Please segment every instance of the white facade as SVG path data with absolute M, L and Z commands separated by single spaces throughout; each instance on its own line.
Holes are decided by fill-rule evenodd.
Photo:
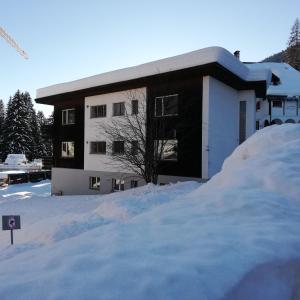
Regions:
M 84 170 L 92 171 L 121 172 L 130 173 L 130 170 L 123 169 L 124 167 L 116 165 L 115 161 L 110 158 L 112 153 L 108 150 L 111 146 L 103 130 L 103 125 L 110 124 L 113 119 L 117 120 L 124 117 L 122 116 L 113 116 L 113 104 L 123 102 L 125 103 L 126 113 L 131 114 L 131 100 L 138 100 L 139 106 L 139 113 L 145 114 L 146 88 L 137 89 L 98 95 L 85 98 L 85 129 L 84 137 L 85 135 L 84 150 Z M 90 152 L 91 142 L 98 142 L 102 141 L 107 143 L 107 150 L 106 154 L 91 154 Z M 106 105 L 106 117 L 91 118 L 91 106 Z
M 275 124 L 287 123 L 300 123 L 300 72 L 296 70 L 286 63 L 256 63 L 254 64 L 245 64 L 252 70 L 257 70 L 269 68 L 272 72 L 279 80 L 278 82 L 270 84 L 267 90 L 267 100 L 260 99 L 257 107 L 256 118 L 258 125 L 257 129 L 262 128 L 268 124 L 277 123 Z
M 203 108 L 202 131 L 202 177 L 207 179 L 217 173 L 221 168 L 225 158 L 229 156 L 235 148 L 239 145 L 240 127 L 239 121 L 240 119 L 240 101 L 246 101 L 246 110 L 245 139 L 255 132 L 255 107 L 256 99 L 254 91 L 238 91 L 226 85 L 210 76 L 203 77 Z

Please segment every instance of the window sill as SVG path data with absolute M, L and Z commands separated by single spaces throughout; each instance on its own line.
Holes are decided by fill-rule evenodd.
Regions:
M 88 153 L 91 155 L 106 155 L 106 153 Z

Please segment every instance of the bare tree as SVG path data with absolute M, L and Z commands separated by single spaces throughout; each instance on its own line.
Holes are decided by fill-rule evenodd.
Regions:
M 164 123 L 162 119 L 154 119 L 151 112 L 150 103 L 147 101 L 145 92 L 134 90 L 126 92 L 126 96 L 128 100 L 124 106 L 124 113 L 120 116 L 114 117 L 108 122 L 101 122 L 98 126 L 107 142 L 107 148 L 111 155 L 109 164 L 127 169 L 143 178 L 147 183 L 152 182 L 156 185 L 158 177 L 158 169 L 160 161 L 167 155 L 174 155 L 173 151 L 177 151 L 177 143 L 176 145 L 166 139 L 158 139 L 160 132 L 164 132 Z M 137 106 L 133 109 L 132 102 L 138 99 Z

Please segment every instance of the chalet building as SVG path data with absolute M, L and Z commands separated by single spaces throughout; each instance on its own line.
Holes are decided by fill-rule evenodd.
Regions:
M 300 123 L 300 72 L 289 65 L 285 63 L 255 63 L 246 65 L 255 72 L 264 69 L 269 69 L 272 73 L 272 79 L 267 91 L 267 95 L 265 99 L 257 99 L 256 128 L 259 129 L 272 124 L 295 123 Z
M 168 140 L 168 146 L 161 159 L 158 182 L 161 184 L 186 180 L 207 180 L 219 171 L 225 158 L 230 155 L 237 145 L 242 142 L 255 131 L 257 97 L 264 100 L 272 72 L 266 69 L 258 71 L 250 69 L 225 49 L 218 47 L 211 47 L 181 55 L 73 81 L 42 88 L 37 90 L 36 102 L 54 106 L 54 164 L 52 176 L 52 193 L 81 194 L 106 193 L 143 185 L 144 180 L 124 167 L 116 167 L 111 164 L 113 151 L 124 152 L 124 141 L 114 141 L 111 146 L 99 129 L 101 125 L 114 120 L 120 120 L 125 113 L 125 107 L 129 107 L 130 114 L 137 114 L 146 109 L 150 121 L 161 120 L 168 130 L 156 137 L 157 140 Z

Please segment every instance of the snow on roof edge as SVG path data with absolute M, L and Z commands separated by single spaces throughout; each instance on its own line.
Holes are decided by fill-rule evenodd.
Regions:
M 269 74 L 261 70 L 259 71 L 252 71 L 227 50 L 221 47 L 214 46 L 175 56 L 154 61 L 131 67 L 115 70 L 68 82 L 61 83 L 38 89 L 36 92 L 36 99 L 70 92 L 103 85 L 125 81 L 163 73 L 179 70 L 210 63 L 217 62 L 230 71 L 245 81 L 268 80 Z

